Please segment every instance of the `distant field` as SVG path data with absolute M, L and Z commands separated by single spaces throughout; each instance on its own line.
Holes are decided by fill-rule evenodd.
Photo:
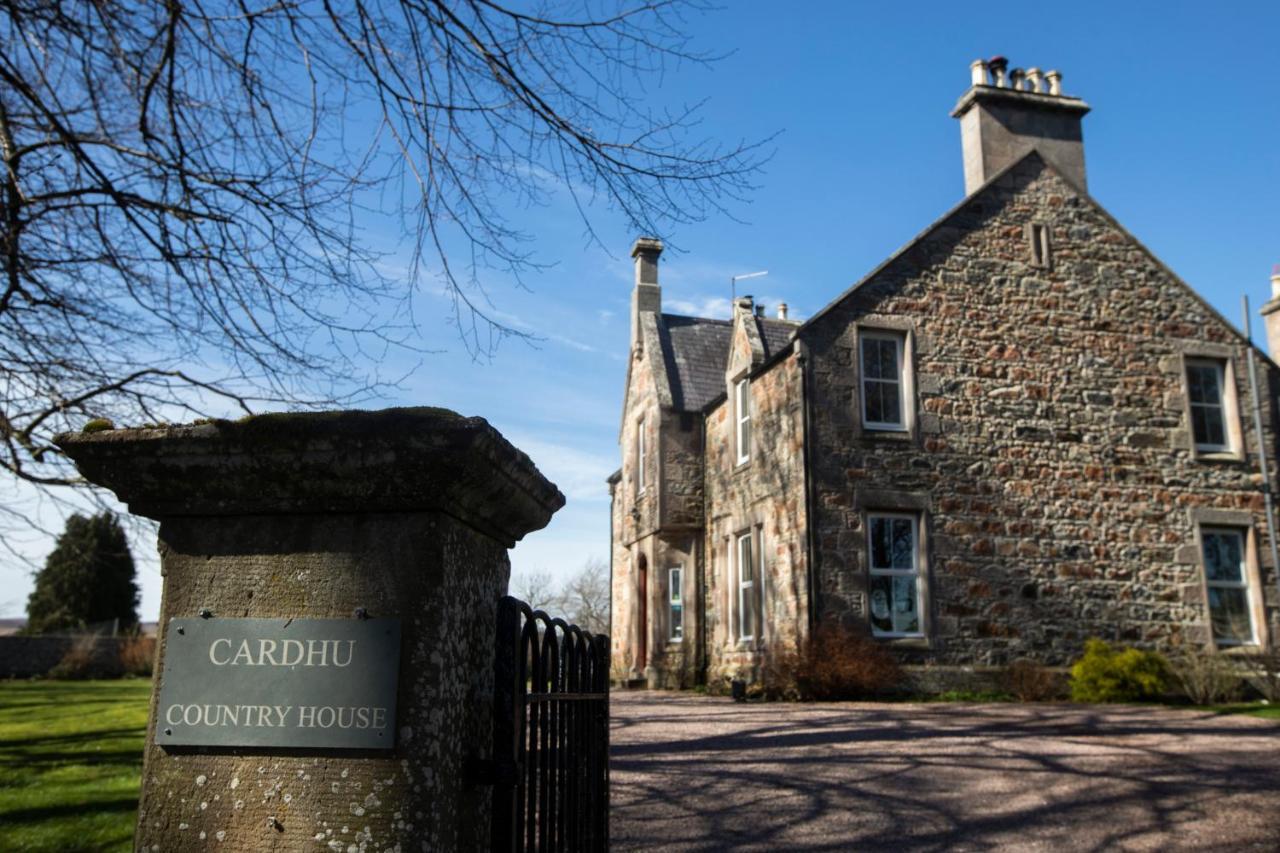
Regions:
M 65 682 L 0 682 L 0 851 L 130 851 L 140 782 L 150 684 L 146 679 L 115 681 Z

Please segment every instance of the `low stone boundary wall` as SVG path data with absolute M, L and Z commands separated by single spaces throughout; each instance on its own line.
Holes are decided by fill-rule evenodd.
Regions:
M 119 677 L 126 671 L 120 654 L 126 643 L 136 642 L 135 638 L 83 635 L 41 635 L 33 636 L 11 635 L 0 637 L 0 678 L 26 678 L 47 676 L 80 643 L 85 653 L 84 670 L 95 677 Z M 151 642 L 149 638 L 144 638 L 144 642 Z

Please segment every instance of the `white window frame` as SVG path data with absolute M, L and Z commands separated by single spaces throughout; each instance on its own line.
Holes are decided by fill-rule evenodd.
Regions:
M 882 511 L 868 512 L 866 517 L 867 537 L 868 596 L 870 600 L 871 587 L 870 578 L 880 576 L 895 577 L 914 577 L 918 631 L 913 632 L 881 631 L 871 622 L 873 636 L 886 639 L 907 638 L 921 638 L 925 636 L 925 596 L 924 592 L 925 574 L 923 570 L 921 542 L 921 517 L 918 513 Z M 911 522 L 912 542 L 912 569 L 878 568 L 872 564 L 873 554 L 872 538 L 875 519 L 906 519 Z M 892 600 L 888 604 L 892 608 Z
M 646 432 L 646 418 L 642 416 L 637 422 L 637 470 L 636 474 L 637 494 L 643 494 L 646 490 L 647 485 L 646 476 L 647 455 Z
M 862 423 L 863 428 L 869 431 L 896 432 L 905 432 L 909 431 L 907 394 L 908 390 L 907 371 L 905 363 L 906 347 L 906 334 L 892 330 L 860 329 L 858 335 L 858 357 L 860 380 L 860 392 Z M 899 423 L 873 421 L 869 420 L 867 414 L 867 391 L 869 383 L 886 384 L 896 384 L 898 389 Z M 896 380 L 867 377 L 863 346 L 866 340 L 892 341 L 895 346 L 897 369 Z
M 683 617 L 684 613 L 683 602 L 683 566 L 675 566 L 668 569 L 668 636 L 670 641 L 677 642 L 683 640 Z M 679 621 L 675 617 L 677 612 L 679 612 Z
M 1215 646 L 1226 647 L 1254 646 L 1259 644 L 1259 635 L 1255 609 L 1255 595 L 1251 581 L 1250 552 L 1250 538 L 1248 529 L 1230 526 L 1219 526 L 1201 525 L 1200 530 L 1200 545 L 1202 569 L 1205 586 L 1205 606 L 1209 621 L 1210 635 Z M 1245 611 L 1249 620 L 1249 639 L 1241 640 L 1218 637 L 1213 631 L 1213 612 L 1209 593 L 1212 588 L 1233 589 L 1243 590 L 1245 595 Z M 1204 539 L 1206 535 L 1233 535 L 1239 538 L 1241 559 L 1239 582 L 1210 579 L 1208 562 L 1204 553 Z
M 736 458 L 737 464 L 743 464 L 749 461 L 751 456 L 751 411 L 750 386 L 749 379 L 744 376 L 734 384 L 734 403 Z
M 1223 453 L 1234 451 L 1231 416 L 1234 407 L 1230 405 L 1228 384 L 1229 372 L 1225 359 L 1202 357 L 1190 357 L 1185 360 L 1184 379 L 1187 391 L 1187 407 L 1192 441 L 1198 453 Z M 1224 440 L 1223 444 L 1203 443 L 1196 440 L 1195 431 L 1195 409 L 1200 408 L 1213 408 L 1214 404 L 1198 403 L 1191 401 L 1189 372 L 1192 368 L 1213 368 L 1216 372 L 1219 394 L 1219 398 L 1216 407 L 1220 415 Z
M 753 642 L 763 637 L 763 627 L 760 623 L 763 618 L 763 574 L 764 565 L 762 533 L 757 526 L 737 533 L 733 538 L 733 586 L 734 610 L 733 635 L 738 642 Z M 744 542 L 750 551 L 747 556 L 753 569 L 752 579 L 744 582 L 742 571 Z M 750 607 L 752 623 L 752 633 L 748 634 L 743 631 L 743 616 Z

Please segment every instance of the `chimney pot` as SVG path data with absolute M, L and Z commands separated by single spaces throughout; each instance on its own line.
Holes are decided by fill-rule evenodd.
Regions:
M 1260 313 L 1264 321 L 1269 353 L 1272 359 L 1280 359 L 1280 263 L 1273 267 L 1271 278 L 1272 298 L 1260 308 Z
M 1002 88 L 1006 86 L 1006 77 L 1005 75 L 1008 63 L 1007 59 L 1002 56 L 994 56 L 988 62 L 988 66 L 990 70 L 994 81 L 994 85 Z
M 762 304 L 757 304 L 755 307 L 755 313 L 757 317 L 763 318 L 765 315 L 765 306 Z
M 1075 186 L 1087 190 L 1081 119 L 1090 109 L 1081 99 L 1062 95 L 1060 72 L 1052 71 L 1042 74 L 1039 68 L 1007 70 L 1007 60 L 996 56 L 986 64 L 995 78 L 995 86 L 971 86 L 961 97 L 951 115 L 960 120 L 966 194 L 973 193 L 994 175 L 1034 150 Z M 1045 81 L 1052 97 L 1044 97 Z
M 971 63 L 971 82 L 973 86 L 987 85 L 988 81 L 987 62 L 981 59 L 978 59 Z
M 777 319 L 784 320 L 788 319 L 788 304 L 784 302 L 779 304 L 777 310 Z

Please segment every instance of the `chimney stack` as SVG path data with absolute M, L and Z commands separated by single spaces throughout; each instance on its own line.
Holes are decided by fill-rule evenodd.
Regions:
M 1271 284 L 1272 298 L 1261 307 L 1260 313 L 1264 319 L 1266 330 L 1269 354 L 1273 360 L 1280 360 L 1280 264 L 1275 264 L 1270 278 Z
M 971 64 L 971 87 L 960 99 L 951 114 L 961 122 L 966 194 L 971 194 L 994 175 L 1034 149 L 1063 175 L 1082 189 L 1087 189 L 1081 120 L 1090 108 L 1081 99 L 1062 95 L 1062 75 L 1057 71 L 1041 72 L 1040 68 L 1013 69 L 1006 78 L 1007 59 L 997 56 L 988 61 L 978 60 Z
M 631 345 L 633 350 L 639 350 L 642 344 L 640 332 L 640 315 L 644 312 L 657 313 L 661 311 L 661 289 L 658 283 L 658 261 L 663 249 L 663 243 L 655 238 L 642 236 L 636 239 L 631 250 L 635 268 L 635 282 L 632 296 L 631 317 Z
M 779 303 L 777 310 L 777 319 L 782 320 L 788 320 L 788 304 L 784 302 L 785 303 Z

